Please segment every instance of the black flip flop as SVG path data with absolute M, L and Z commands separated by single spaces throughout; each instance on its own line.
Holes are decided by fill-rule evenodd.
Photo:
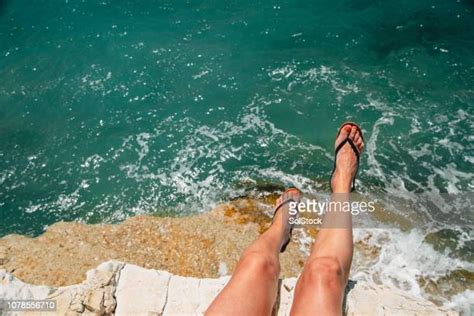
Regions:
M 275 207 L 272 220 L 272 223 L 274 219 L 276 214 L 279 210 L 282 207 L 288 203 L 293 202 L 299 203 L 301 201 L 299 200 L 289 199 L 283 201 Z M 288 237 L 288 240 L 284 243 L 282 245 L 280 251 L 280 253 L 283 253 L 291 240 L 293 228 L 294 225 L 290 225 L 290 229 Z M 282 195 L 289 191 L 290 190 L 296 190 L 300 192 L 301 195 L 303 193 L 298 189 L 294 187 L 292 187 L 285 190 L 285 191 Z
M 348 137 L 347 138 L 340 142 L 340 144 L 336 147 L 335 151 L 334 160 L 334 164 L 330 179 L 330 183 L 332 182 L 332 178 L 336 169 L 336 161 L 337 155 L 341 148 L 347 143 L 349 143 L 357 158 L 357 167 L 356 172 L 352 180 L 351 192 L 355 191 L 355 182 L 357 175 L 359 167 L 360 153 L 357 147 L 352 140 Z M 364 140 L 361 128 L 355 123 L 353 122 L 344 122 L 340 127 L 336 136 L 336 140 L 338 138 L 342 130 L 345 126 L 350 125 L 356 127 L 362 139 L 363 142 Z M 331 192 L 332 190 L 332 184 L 331 186 Z

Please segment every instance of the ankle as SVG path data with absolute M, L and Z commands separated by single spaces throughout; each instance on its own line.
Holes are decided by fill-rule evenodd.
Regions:
M 349 185 L 335 185 L 331 187 L 333 188 L 332 189 L 333 193 L 350 193 L 351 189 L 351 186 Z
M 288 224 L 284 222 L 282 218 L 278 218 L 273 222 L 267 231 L 269 231 L 274 234 L 279 235 L 284 235 L 289 228 L 288 229 Z
M 350 192 L 352 183 L 351 182 L 351 177 L 345 176 L 340 174 L 336 171 L 331 182 L 331 187 L 334 193 L 346 193 Z

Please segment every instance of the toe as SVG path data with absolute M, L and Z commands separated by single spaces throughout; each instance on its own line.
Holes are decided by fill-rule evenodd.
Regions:
M 278 200 L 278 204 L 279 204 L 290 198 L 290 192 L 287 190 L 288 191 L 284 191 L 281 195 Z
M 335 144 L 335 149 L 340 143 L 340 142 L 344 140 L 350 135 L 351 131 L 351 125 L 345 125 L 340 131 L 339 135 L 336 139 Z
M 354 138 L 357 132 L 357 128 L 354 126 L 353 125 L 349 136 L 350 139 L 354 140 Z
M 299 200 L 301 196 L 301 192 L 297 189 L 296 188 L 292 188 L 287 191 L 288 198 L 295 200 Z
M 359 132 L 357 131 L 354 137 L 354 143 L 355 143 L 357 144 L 361 138 Z

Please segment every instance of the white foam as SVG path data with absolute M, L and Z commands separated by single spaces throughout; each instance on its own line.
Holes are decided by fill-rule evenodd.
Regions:
M 462 315 L 473 315 L 474 313 L 474 291 L 472 290 L 467 290 L 463 292 L 453 296 L 448 302 L 444 303 L 443 307 L 449 310 L 456 310 L 462 313 Z
M 94 170 L 99 168 L 100 166 L 105 160 L 103 157 L 97 154 L 95 154 L 86 158 L 84 162 L 80 165 L 83 168 L 90 168 L 90 167 Z
M 141 133 L 136 136 L 136 141 L 140 148 L 138 152 L 139 157 L 139 161 L 141 161 L 149 152 L 148 140 L 152 137 L 149 133 Z
M 421 277 L 427 279 L 436 280 L 456 270 L 463 270 L 474 271 L 474 263 L 464 261 L 460 259 L 450 256 L 449 253 L 440 253 L 433 249 L 431 245 L 424 242 L 424 234 L 415 229 L 407 233 L 401 231 L 397 229 L 354 229 L 354 240 L 362 242 L 377 249 L 379 253 L 375 263 L 372 261 L 368 262 L 369 266 L 365 267 L 357 267 L 357 273 L 352 277 L 355 279 L 362 279 L 374 282 L 397 287 L 414 295 L 420 297 L 425 295 L 424 291 L 420 286 L 417 280 Z M 444 298 L 440 297 L 446 304 L 450 303 L 449 298 Z
M 376 158 L 377 140 L 380 130 L 380 126 L 385 125 L 393 125 L 394 121 L 393 117 L 387 116 L 383 116 L 377 120 L 373 127 L 370 139 L 366 142 L 366 151 L 367 161 L 370 168 L 365 172 L 369 175 L 371 175 L 381 179 L 386 180 L 385 175 L 383 169 L 381 165 Z
M 463 172 L 457 169 L 456 165 L 454 163 L 450 163 L 445 166 L 440 168 L 433 166 L 432 168 L 435 173 L 442 179 L 447 183 L 447 189 L 448 193 L 452 194 L 456 194 L 461 191 L 457 188 L 457 184 L 463 179 L 469 180 L 472 179 L 472 173 Z

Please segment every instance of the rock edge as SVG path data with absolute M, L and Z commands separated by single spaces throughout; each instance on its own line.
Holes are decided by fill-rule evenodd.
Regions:
M 138 266 L 117 261 L 108 261 L 87 272 L 86 280 L 80 284 L 56 288 L 24 283 L 5 271 L 0 269 L 0 300 L 37 300 L 50 299 L 56 301 L 57 309 L 55 314 L 62 315 L 131 315 L 202 315 L 210 303 L 229 280 L 229 276 L 213 279 L 176 276 L 166 271 L 147 269 Z M 369 284 L 361 281 L 350 281 L 345 302 L 346 315 L 460 315 L 456 312 L 445 310 L 424 299 L 411 296 L 397 289 Z M 297 278 L 281 279 L 278 298 L 275 308 L 275 315 L 288 315 L 290 310 Z M 21 313 L 15 312 L 10 315 L 32 315 L 32 313 Z M 51 315 L 51 313 L 41 313 L 37 312 L 33 315 Z

